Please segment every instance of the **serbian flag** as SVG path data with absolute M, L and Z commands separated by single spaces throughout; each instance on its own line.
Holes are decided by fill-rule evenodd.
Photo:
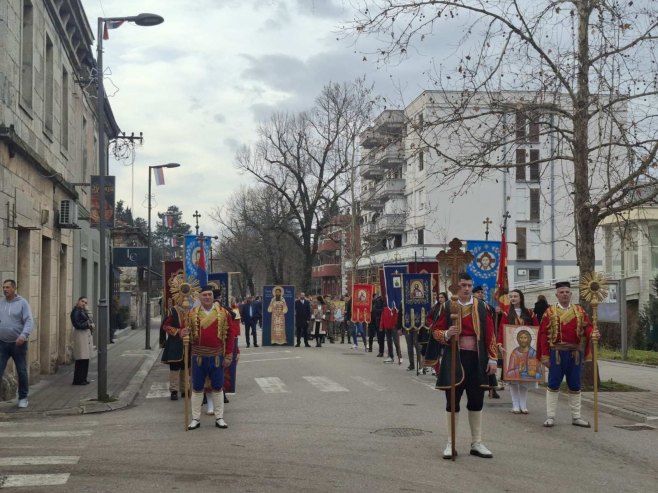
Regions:
M 507 246 L 505 232 L 503 232 L 500 247 L 499 261 L 496 285 L 496 290 L 494 300 L 500 307 L 502 311 L 506 313 L 509 309 L 508 283 L 507 266 L 508 255 L 507 254 Z
M 109 38 L 109 34 L 108 30 L 111 29 L 116 29 L 120 27 L 125 21 L 121 20 L 114 21 L 108 20 L 110 21 L 105 21 L 104 26 L 103 36 L 103 40 L 108 40 Z
M 154 168 L 154 174 L 156 185 L 160 186 L 165 184 L 164 175 L 164 169 L 161 167 L 156 167 L 158 168 Z
M 164 214 L 163 218 L 164 226 L 170 229 L 174 227 L 174 215 L 172 214 Z
M 374 284 L 354 284 L 352 292 L 352 313 L 351 318 L 353 322 L 363 322 L 370 323 L 374 288 Z

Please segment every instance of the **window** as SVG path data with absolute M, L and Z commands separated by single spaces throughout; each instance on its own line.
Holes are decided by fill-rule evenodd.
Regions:
M 418 126 L 420 130 L 422 130 L 424 125 L 424 116 L 422 112 L 421 111 L 418 115 Z
M 529 139 L 528 139 L 530 143 L 539 143 L 540 131 L 539 123 L 535 122 L 530 122 L 529 127 Z
M 53 114 L 54 70 L 54 49 L 53 44 L 49 36 L 46 34 L 45 43 L 45 56 L 44 79 L 45 90 L 44 99 L 44 128 L 50 133 L 52 133 L 53 127 Z
M 68 149 L 69 133 L 69 79 L 67 70 L 63 67 L 62 72 L 62 87 L 61 110 L 61 144 L 64 149 Z M 83 138 L 85 137 L 83 133 Z
M 540 221 L 540 189 L 530 189 L 529 201 L 530 203 L 530 215 L 529 219 L 532 221 Z
M 526 181 L 526 165 L 525 167 L 526 159 L 526 154 L 525 149 L 516 149 L 516 158 L 515 162 L 516 166 L 516 181 Z
M 530 149 L 530 162 L 529 167 L 530 177 L 530 181 L 535 182 L 540 182 L 540 167 L 538 162 L 540 158 L 539 149 Z
M 419 164 L 419 171 L 422 171 L 424 168 L 424 155 L 423 151 L 420 151 L 419 154 L 418 158 Z
M 527 117 L 524 112 L 518 111 L 516 114 L 516 138 L 520 140 L 525 140 L 526 134 L 526 129 Z
M 422 228 L 417 230 L 417 244 L 419 245 L 423 245 L 424 243 L 424 228 L 423 230 Z
M 24 0 L 23 5 L 22 34 L 21 32 L 21 78 L 20 82 L 21 100 L 23 104 L 32 109 L 33 95 L 33 39 L 34 35 L 33 4 L 28 0 Z
M 527 260 L 526 228 L 520 228 L 516 228 L 517 252 L 517 257 L 516 255 L 517 260 Z
M 530 281 L 534 281 L 542 279 L 541 274 L 541 269 L 528 269 L 528 280 Z
M 651 224 L 648 229 L 649 240 L 651 251 L 651 262 L 652 276 L 658 275 L 658 224 Z

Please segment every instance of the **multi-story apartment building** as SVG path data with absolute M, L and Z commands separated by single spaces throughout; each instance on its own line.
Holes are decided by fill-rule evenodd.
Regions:
M 98 132 L 95 108 L 95 64 L 92 48 L 93 34 L 79 0 L 0 0 L 0 165 L 0 274 L 3 279 L 15 279 L 18 283 L 18 292 L 29 301 L 35 320 L 35 328 L 29 342 L 30 380 L 34 381 L 70 360 L 70 312 L 78 295 L 86 295 L 92 300 L 98 297 L 99 275 L 98 257 L 100 245 L 98 232 L 89 229 L 90 175 L 98 174 L 97 151 Z M 118 134 L 118 127 L 106 102 L 106 132 L 110 138 Z M 11 383 L 11 371 L 6 371 L 7 383 Z
M 490 111 L 491 101 L 473 97 L 463 110 L 465 117 L 450 120 L 460 94 L 426 90 L 403 110 L 387 110 L 378 116 L 371 127 L 361 135 L 362 156 L 360 170 L 362 181 L 361 200 L 364 244 L 370 253 L 359 264 L 358 269 L 372 271 L 374 266 L 387 262 L 432 259 L 455 237 L 465 240 L 484 240 L 487 228 L 490 240 L 499 240 L 505 223 L 509 245 L 509 277 L 512 284 L 531 280 L 564 278 L 577 274 L 570 164 L 550 157 L 558 154 L 555 133 L 547 130 L 550 115 L 533 120 L 530 102 L 537 94 L 518 92 L 500 93 L 496 99 L 506 110 Z M 486 133 L 501 123 L 516 134 L 507 146 L 495 148 L 496 155 L 482 155 L 487 159 L 511 167 L 483 170 L 471 161 L 474 149 L 492 137 Z M 597 264 L 601 264 L 603 249 L 597 252 Z M 553 126 L 559 126 L 561 122 L 550 120 Z

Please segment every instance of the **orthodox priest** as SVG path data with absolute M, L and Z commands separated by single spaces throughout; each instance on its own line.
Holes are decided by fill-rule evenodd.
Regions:
M 435 388 L 446 391 L 446 418 L 448 433 L 448 443 L 443 453 L 443 459 L 452 459 L 451 424 L 451 391 L 452 377 L 451 373 L 452 339 L 457 337 L 457 364 L 455 370 L 455 413 L 459 417 L 461 396 L 466 392 L 469 424 L 471 431 L 471 455 L 486 458 L 492 458 L 493 454 L 482 442 L 482 413 L 485 390 L 489 388 L 488 375 L 495 374 L 497 367 L 497 346 L 492 318 L 484 303 L 472 296 L 473 282 L 469 273 L 462 272 L 459 276 L 458 304 L 460 305 L 461 323 L 451 320 L 451 301 L 446 301 L 437 321 L 433 326 L 432 337 L 444 347 Z
M 204 383 L 207 376 L 210 380 L 215 414 L 215 425 L 219 428 L 228 428 L 223 418 L 223 393 L 224 367 L 230 366 L 233 353 L 234 338 L 229 336 L 229 324 L 227 311 L 214 302 L 212 285 L 203 286 L 199 295 L 200 305 L 192 309 L 189 314 L 187 332 L 189 332 L 191 343 L 191 361 L 192 395 L 191 399 L 192 417 L 188 429 L 193 430 L 200 427 L 201 408 L 203 399 Z

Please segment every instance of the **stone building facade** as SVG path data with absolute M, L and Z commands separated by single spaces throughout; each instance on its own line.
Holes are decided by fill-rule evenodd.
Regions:
M 99 290 L 99 232 L 89 229 L 90 176 L 98 173 L 97 147 L 98 133 L 95 105 L 95 62 L 92 49 L 93 33 L 79 0 L 0 0 L 0 277 L 17 281 L 19 294 L 29 301 L 35 320 L 35 328 L 29 342 L 30 382 L 38 381 L 39 375 L 53 373 L 61 365 L 71 361 L 71 328 L 69 314 L 78 296 L 89 296 L 91 308 Z M 118 134 L 118 127 L 106 103 L 106 132 L 110 138 Z M 9 387 L 3 396 L 10 399 L 14 392 Z M 11 383 L 11 365 L 4 374 Z

